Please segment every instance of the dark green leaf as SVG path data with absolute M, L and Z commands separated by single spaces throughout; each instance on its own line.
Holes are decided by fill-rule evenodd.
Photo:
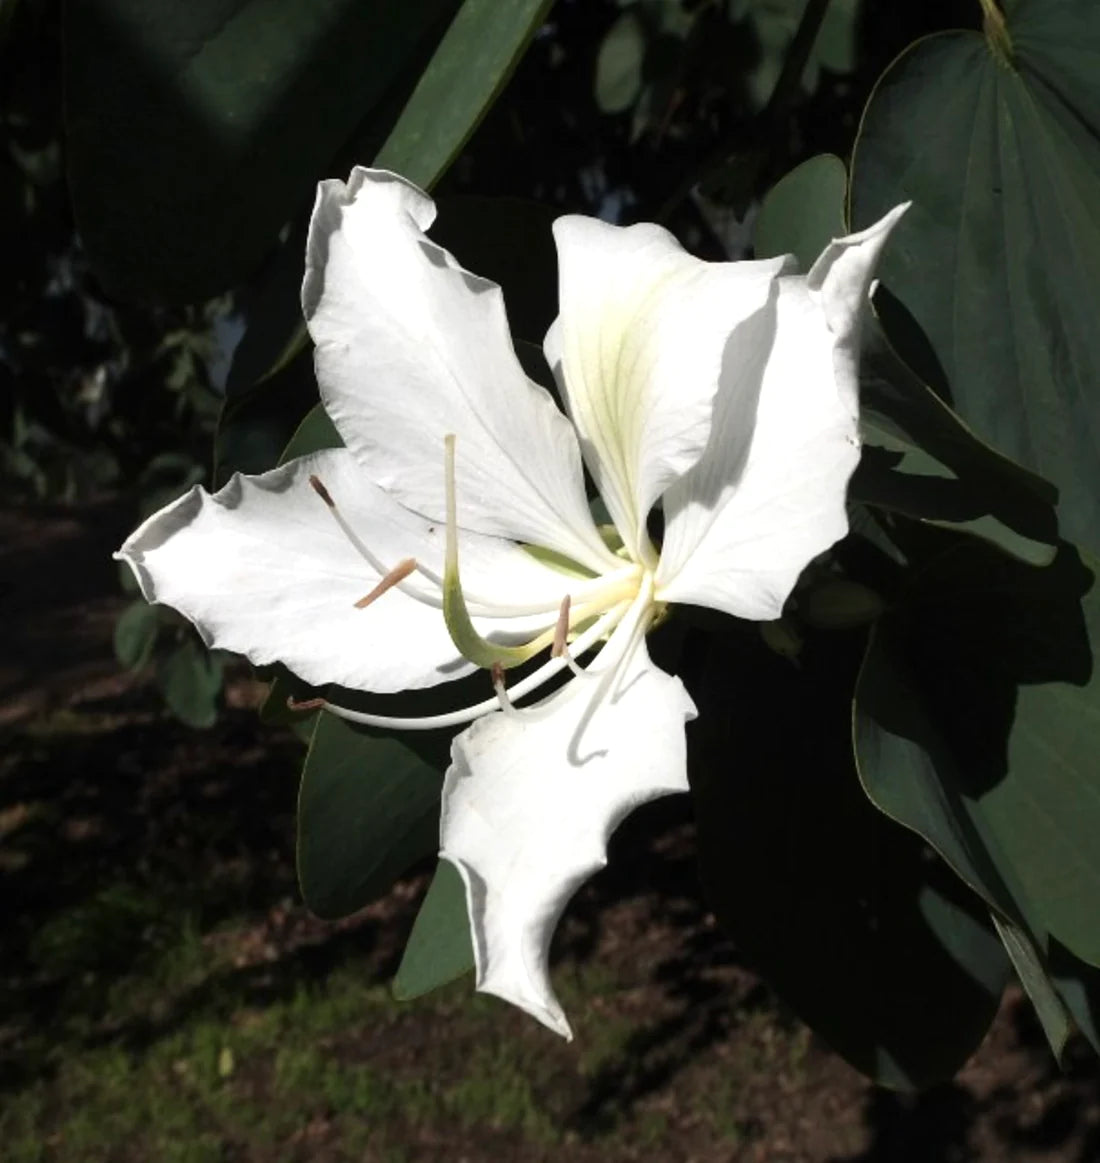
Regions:
M 1024 988 L 1032 1001 L 1047 1039 L 1056 1058 L 1060 1061 L 1071 1032 L 1070 1014 L 1055 984 L 1050 977 L 1044 961 L 1031 938 L 1018 926 L 993 914 L 994 924 Z
M 123 667 L 136 670 L 145 665 L 151 657 L 159 631 L 160 621 L 158 610 L 141 598 L 127 606 L 117 620 L 114 630 L 114 647 L 116 658 Z
M 930 340 L 945 379 L 942 384 L 963 419 L 999 450 L 1058 485 L 1062 534 L 1096 552 L 1100 546 L 1100 461 L 1096 426 L 1100 408 L 1100 346 L 1096 341 L 1096 303 L 1100 301 L 1100 106 L 1096 83 L 1096 53 L 1085 48 L 1100 43 L 1100 6 L 1093 0 L 1017 0 L 1006 11 L 1013 58 L 1006 62 L 980 33 L 954 32 L 928 37 L 908 49 L 881 78 L 865 112 L 854 160 L 851 203 L 854 225 L 864 227 L 902 199 L 914 204 L 897 229 L 881 269 L 882 278 L 907 306 Z
M 203 728 L 212 726 L 216 722 L 218 697 L 222 684 L 222 669 L 220 661 L 211 655 L 193 639 L 189 638 L 157 662 L 157 677 L 168 707 L 176 717 L 189 726 Z
M 887 510 L 970 533 L 1031 564 L 1044 565 L 1053 560 L 1057 540 L 1056 493 L 1050 485 L 984 444 L 907 366 L 887 340 L 875 315 L 866 320 L 861 374 L 863 457 L 851 484 L 852 498 Z M 875 304 L 889 307 L 881 295 Z
M 939 556 L 919 574 L 909 592 L 880 620 L 867 653 L 856 694 L 856 740 L 861 776 L 868 794 L 884 812 L 922 834 L 987 902 L 1044 947 L 1048 932 L 1086 962 L 1100 964 L 1100 926 L 1095 905 L 1100 893 L 1100 682 L 1094 663 L 1095 644 L 1100 641 L 1100 593 L 1093 561 L 1085 568 L 1072 548 L 1063 547 L 1054 563 L 1044 569 L 1028 568 L 973 541 Z
M 460 874 L 449 861 L 441 860 L 415 921 L 392 987 L 394 996 L 399 1000 L 411 1000 L 452 981 L 473 969 L 474 960 L 464 886 Z
M 767 258 L 787 254 L 795 254 L 802 272 L 807 272 L 831 240 L 845 234 L 844 214 L 847 177 L 843 162 L 832 154 L 812 157 L 782 178 L 765 196 L 754 230 L 754 250 L 757 258 Z
M 235 472 L 258 474 L 276 466 L 284 449 L 306 422 L 312 408 L 319 408 L 311 349 L 304 348 L 286 364 L 253 385 L 227 396 L 219 418 L 215 439 L 215 484 L 218 488 Z
M 621 14 L 605 35 L 598 52 L 595 71 L 594 92 L 596 104 L 602 112 L 612 114 L 624 112 L 635 103 L 641 90 L 646 49 L 646 35 L 642 22 L 636 12 L 628 10 Z
M 217 293 L 248 275 L 295 212 L 308 203 L 333 154 L 390 85 L 419 46 L 454 9 L 453 0 L 195 0 L 184 5 L 167 0 L 90 0 L 65 6 L 67 160 L 78 228 L 99 274 L 115 295 L 187 302 Z
M 278 461 L 281 465 L 292 459 L 325 449 L 342 447 L 342 441 L 333 423 L 319 402 L 310 410 L 294 432 L 281 454 Z
M 809 635 L 796 664 L 768 651 L 748 627 L 741 634 L 712 635 L 706 681 L 696 698 L 701 715 L 691 734 L 691 782 L 697 812 L 701 869 L 710 902 L 738 945 L 793 1008 L 847 1060 L 880 1083 L 895 1087 L 917 1086 L 952 1075 L 979 1043 L 994 1015 L 1008 964 L 982 905 L 918 839 L 877 813 L 860 790 L 851 754 L 849 703 L 862 637 L 850 634 Z
M 550 0 L 465 0 L 392 131 L 376 157 L 374 165 L 398 172 L 425 188 L 430 188 L 448 167 L 501 90 L 548 10 Z
M 549 0 L 465 0 L 394 126 L 373 160 L 373 165 L 395 171 L 429 189 L 446 170 L 499 93 L 549 6 Z M 299 313 L 298 298 L 300 260 L 292 246 L 285 245 L 269 281 L 271 302 L 268 314 L 260 313 L 257 336 L 247 334 L 241 345 L 247 345 L 234 362 L 233 384 L 239 392 L 255 384 L 261 393 L 266 385 L 260 381 L 303 357 L 310 340 Z M 473 238 L 471 224 L 463 225 L 463 213 L 445 215 L 444 231 L 453 221 L 461 249 Z M 519 269 L 515 256 L 506 256 L 501 242 L 495 242 L 497 224 L 488 233 L 489 248 L 515 271 Z M 245 405 L 245 424 L 255 416 L 266 416 L 263 395 Z M 521 293 L 513 290 L 509 306 L 522 322 L 527 303 L 514 301 Z M 526 275 L 522 285 L 531 286 L 531 274 Z M 550 245 L 548 241 L 535 243 L 536 249 Z M 493 272 L 472 268 L 490 278 Z M 475 206 L 465 216 L 478 215 Z M 479 257 L 471 250 L 470 264 Z
M 353 726 L 331 714 L 318 716 L 303 770 L 298 809 L 298 870 L 302 893 L 309 908 L 320 917 L 337 918 L 353 913 L 387 890 L 394 880 L 418 860 L 438 849 L 440 773 L 402 741 Z

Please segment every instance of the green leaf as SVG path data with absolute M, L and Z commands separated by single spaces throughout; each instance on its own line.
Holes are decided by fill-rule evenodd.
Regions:
M 1033 942 L 1025 932 L 1008 920 L 1000 918 L 994 912 L 993 921 L 1023 986 L 1033 1003 L 1047 1039 L 1055 1056 L 1060 1062 L 1071 1031 L 1070 1014 Z
M 878 813 L 861 792 L 853 765 L 849 731 L 850 705 L 862 636 L 837 632 L 808 636 L 796 664 L 769 651 L 749 626 L 737 632 L 709 634 L 710 660 L 695 698 L 701 715 L 689 737 L 689 776 L 696 807 L 700 864 L 708 899 L 739 948 L 807 1023 L 858 1069 L 885 1086 L 908 1088 L 951 1076 L 978 1045 L 994 1015 L 1009 966 L 982 904 L 919 840 Z
M 947 391 L 961 417 L 1000 451 L 1058 485 L 1063 536 L 1100 552 L 1100 464 L 1096 419 L 1100 411 L 1100 345 L 1096 341 L 1096 303 L 1100 301 L 1100 100 L 1097 96 L 1095 44 L 1100 43 L 1100 7 L 1092 0 L 1017 0 L 1005 10 L 1011 62 L 976 32 L 950 32 L 926 38 L 904 52 L 880 79 L 864 114 L 853 164 L 851 205 L 854 225 L 864 227 L 901 200 L 913 200 L 884 257 L 880 275 L 905 304 L 931 341 L 942 378 L 932 385 Z
M 91 0 L 66 6 L 65 53 L 66 155 L 77 226 L 98 273 L 113 295 L 186 302 L 208 297 L 248 276 L 292 216 L 310 200 L 334 153 L 398 77 L 404 65 L 455 8 L 452 0 L 198 0 L 183 5 L 170 0 Z
M 189 638 L 157 662 L 157 677 L 168 707 L 175 716 L 190 727 L 207 728 L 216 723 L 218 698 L 222 684 L 222 667 L 220 662 L 193 639 Z
M 989 904 L 1045 948 L 1048 933 L 1087 963 L 1100 965 L 1100 926 L 1095 905 L 1100 893 L 1100 680 L 1093 662 L 1100 639 L 1100 588 L 1095 561 L 1085 567 L 1072 548 L 1064 546 L 1053 564 L 1043 569 L 1029 568 L 972 541 L 938 556 L 918 574 L 910 589 L 878 623 L 863 664 L 855 700 L 855 738 L 860 772 L 867 794 L 887 814 L 924 836 Z
M 754 230 L 754 249 L 756 258 L 767 258 L 787 254 L 795 254 L 802 272 L 807 272 L 831 240 L 845 234 L 844 214 L 847 177 L 843 162 L 832 154 L 823 154 L 809 159 L 784 176 L 765 196 Z
M 321 918 L 338 918 L 353 913 L 387 890 L 396 878 L 418 860 L 438 849 L 440 773 L 408 745 L 395 738 L 358 728 L 328 713 L 317 718 L 303 770 L 298 809 L 298 873 L 303 896 L 309 908 Z
M 594 95 L 597 106 L 603 113 L 612 114 L 624 112 L 633 106 L 641 91 L 646 47 L 646 34 L 641 20 L 636 12 L 628 10 L 622 13 L 612 25 L 601 42 L 597 57 L 594 86 Z
M 251 386 L 227 395 L 219 417 L 214 444 L 214 483 L 217 488 L 223 485 L 232 473 L 258 474 L 276 466 L 283 451 L 305 423 L 313 407 L 319 408 L 311 349 L 304 348 L 286 364 Z
M 373 166 L 393 170 L 429 190 L 455 158 L 503 87 L 549 7 L 549 0 L 465 0 L 391 131 L 374 158 Z M 274 326 L 272 339 L 257 338 L 249 347 L 274 362 L 249 359 L 249 368 L 258 379 L 279 371 L 301 356 L 310 344 L 305 323 L 298 318 L 291 331 Z M 272 280 L 281 283 L 279 313 L 297 312 L 299 280 L 289 285 L 285 274 L 294 258 L 285 258 Z M 251 382 L 241 370 L 241 380 Z
M 113 637 L 115 654 L 120 665 L 128 669 L 138 670 L 150 660 L 159 633 L 160 621 L 158 610 L 141 598 L 127 606 L 116 622 Z
M 292 459 L 325 449 L 342 447 L 343 443 L 332 421 L 319 402 L 307 414 L 296 429 L 280 455 L 278 463 L 283 464 Z
M 373 164 L 398 172 L 426 189 L 432 187 L 459 152 L 505 84 L 549 7 L 550 0 L 465 0 Z
M 417 916 L 392 986 L 393 995 L 399 1000 L 406 1001 L 421 996 L 458 978 L 474 968 L 474 957 L 469 924 L 464 885 L 458 872 L 449 861 L 441 860 Z
M 976 436 L 946 404 L 903 362 L 887 339 L 876 315 L 866 320 L 861 368 L 861 429 L 865 451 L 850 486 L 852 499 L 976 536 L 1029 564 L 1046 565 L 1053 560 L 1057 542 L 1056 493 L 1052 486 L 996 452 Z M 880 295 L 875 306 L 889 307 Z

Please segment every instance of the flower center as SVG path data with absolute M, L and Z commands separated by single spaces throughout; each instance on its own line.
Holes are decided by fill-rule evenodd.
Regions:
M 383 575 L 381 582 L 355 606 L 362 608 L 374 602 L 392 587 L 406 589 L 410 575 L 417 571 L 440 587 L 441 599 L 416 587 L 409 596 L 441 605 L 448 632 L 462 657 L 491 673 L 494 697 L 450 713 L 419 717 L 400 717 L 353 711 L 321 700 L 289 705 L 305 709 L 320 706 L 349 721 L 387 729 L 435 729 L 465 724 L 499 708 L 509 715 L 539 714 L 538 709 L 514 707 L 513 701 L 536 691 L 567 668 L 578 679 L 600 678 L 592 707 L 613 684 L 621 667 L 650 626 L 662 617 L 665 605 L 655 600 L 654 572 L 620 552 L 625 564 L 600 576 L 561 555 L 534 547 L 530 552 L 559 573 L 566 584 L 555 622 L 522 644 L 503 643 L 481 635 L 472 619 L 467 600 L 476 607 L 473 615 L 503 619 L 554 611 L 554 607 L 503 604 L 465 593 L 460 576 L 455 468 L 455 436 L 445 436 L 446 542 L 442 579 L 411 558 L 386 572 L 343 519 L 323 484 L 311 478 L 311 483 L 363 557 Z M 504 672 L 530 660 L 549 646 L 550 659 L 506 689 Z M 595 668 L 586 671 L 575 660 L 594 648 L 601 648 Z M 618 643 L 605 666 L 602 646 Z

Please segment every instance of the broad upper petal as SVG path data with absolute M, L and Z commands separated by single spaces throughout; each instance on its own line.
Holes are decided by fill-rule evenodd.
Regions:
M 567 399 L 569 412 L 580 434 L 585 459 L 624 541 L 635 556 L 647 552 L 646 520 L 651 507 L 668 486 L 696 463 L 708 442 L 713 402 L 725 359 L 742 347 L 741 328 L 769 303 L 775 279 L 788 260 L 710 264 L 687 254 L 666 230 L 650 223 L 618 228 L 586 217 L 568 216 L 554 223 L 560 268 L 560 314 L 546 339 L 546 354 Z
M 807 275 L 780 278 L 772 338 L 748 354 L 740 376 L 725 383 L 716 403 L 710 444 L 697 465 L 664 495 L 665 533 L 657 579 L 660 599 L 709 606 L 747 619 L 777 619 L 803 567 L 847 533 L 846 488 L 860 455 L 858 431 L 858 361 L 860 321 L 879 254 L 903 206 L 866 231 L 832 242 Z
M 455 864 L 465 881 L 475 956 L 477 988 L 518 1005 L 554 1031 L 570 1039 L 572 1033 L 548 977 L 548 953 L 553 931 L 566 903 L 583 881 L 606 863 L 606 842 L 617 824 L 639 804 L 671 792 L 687 790 L 684 724 L 696 711 L 681 683 L 651 664 L 642 642 L 609 693 L 582 726 L 599 683 L 594 679 L 575 679 L 520 719 L 498 712 L 479 720 L 455 739 L 442 797 L 441 855 Z
M 433 685 L 466 674 L 474 668 L 459 656 L 447 630 L 437 601 L 421 601 L 395 587 L 363 610 L 354 605 L 379 582 L 381 574 L 361 556 L 308 481 L 316 473 L 336 501 L 344 518 L 387 570 L 406 557 L 441 564 L 443 530 L 402 507 L 371 483 L 346 449 L 315 453 L 258 477 L 235 477 L 213 497 L 198 486 L 150 518 L 129 537 L 117 556 L 131 565 L 147 600 L 172 606 L 194 623 L 209 646 L 242 654 L 258 665 L 280 661 L 311 684 L 337 683 L 348 688 L 385 693 Z M 466 534 L 462 539 L 463 571 L 482 588 L 503 584 L 510 597 L 559 602 L 564 580 L 510 543 Z M 555 621 L 555 611 L 533 618 L 475 619 L 480 631 L 510 642 Z M 409 585 L 429 599 L 438 597 L 437 586 L 415 574 Z
M 426 194 L 393 174 L 356 168 L 347 183 L 333 180 L 320 183 L 310 228 L 301 302 L 316 347 L 315 360 L 322 401 L 345 442 L 375 482 L 405 505 L 435 520 L 444 519 L 444 436 L 455 433 L 459 525 L 473 531 L 551 547 L 596 570 L 610 559 L 588 512 L 576 435 L 547 392 L 527 379 L 514 354 L 500 288 L 463 270 L 451 255 L 424 236 L 436 210 Z

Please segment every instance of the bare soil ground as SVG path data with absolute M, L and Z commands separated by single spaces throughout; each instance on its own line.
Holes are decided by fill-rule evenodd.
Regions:
M 252 710 L 259 692 L 244 667 L 233 672 L 226 711 L 215 728 L 197 733 L 172 721 L 146 678 L 119 673 L 111 651 L 112 622 L 124 603 L 109 554 L 133 522 L 127 503 L 109 499 L 95 505 L 0 510 L 0 594 L 7 617 L 0 661 L 0 872 L 7 906 L 2 928 L 3 1009 L 0 1013 L 0 1158 L 16 1160 L 249 1160 L 518 1160 L 840 1163 L 1092 1163 L 1100 1159 L 1100 1070 L 1089 1052 L 1076 1043 L 1059 1072 L 1019 992 L 1010 993 L 986 1042 L 955 1081 L 916 1098 L 871 1088 L 786 1011 L 713 924 L 695 885 L 689 805 L 670 801 L 636 815 L 616 838 L 612 862 L 571 904 L 556 943 L 556 979 L 577 1025 L 577 1042 L 566 1046 L 506 1006 L 471 995 L 466 981 L 412 1005 L 397 1005 L 386 991 L 427 878 L 421 869 L 356 917 L 332 926 L 310 917 L 297 898 L 293 858 L 293 817 L 300 746 L 293 736 L 262 727 Z

